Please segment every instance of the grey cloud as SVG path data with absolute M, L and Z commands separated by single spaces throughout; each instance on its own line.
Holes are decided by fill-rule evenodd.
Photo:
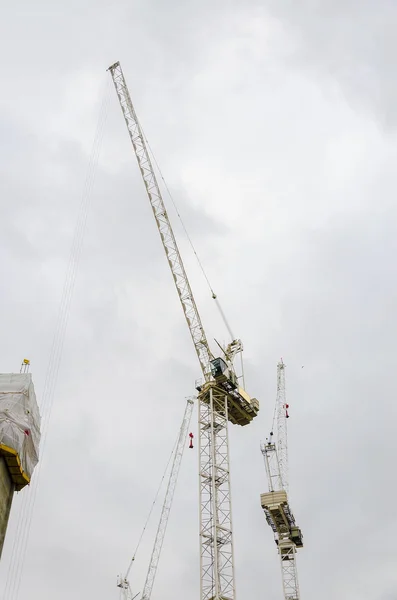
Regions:
M 246 429 L 230 429 L 237 583 L 239 596 L 281 598 L 281 585 L 276 548 L 259 505 L 259 495 L 267 486 L 259 445 L 270 429 L 275 395 L 275 365 L 281 355 L 287 364 L 287 392 L 291 410 L 289 433 L 292 507 L 306 539 L 298 558 L 302 597 L 386 598 L 395 585 L 394 548 L 395 517 L 387 504 L 373 521 L 380 494 L 395 489 L 389 462 L 396 452 L 393 425 L 396 419 L 394 370 L 395 344 L 395 152 L 391 138 L 372 128 L 371 115 L 357 106 L 371 106 L 384 115 L 393 102 L 394 89 L 382 81 L 394 58 L 383 61 L 392 14 L 379 13 L 373 22 L 369 4 L 336 6 L 307 20 L 311 6 L 266 3 L 259 7 L 244 3 L 178 3 L 172 11 L 160 3 L 72 3 L 63 7 L 41 1 L 33 8 L 27 2 L 7 7 L 0 36 L 3 56 L 12 56 L 3 69 L 8 86 L 1 98 L 0 294 L 1 371 L 17 370 L 23 354 L 31 358 L 37 393 L 41 397 L 74 226 L 78 212 L 105 68 L 114 60 L 121 59 L 144 128 L 232 326 L 245 342 L 247 389 L 261 400 L 261 416 Z M 182 417 L 184 397 L 194 392 L 194 380 L 199 376 L 195 356 L 113 89 L 75 289 L 54 406 L 46 444 L 20 597 L 116 598 L 115 575 L 127 566 L 156 489 Z M 198 594 L 198 527 L 197 450 L 186 452 L 155 590 L 167 600 Z M 171 206 L 167 201 L 210 338 L 218 336 L 219 320 Z M 142 587 L 158 516 L 158 507 L 132 573 L 132 588 Z M 370 79 L 382 92 L 379 105 L 349 77 L 366 58 Z M 0 574 L 4 585 L 22 496 L 16 499 Z M 342 97 L 333 102 L 328 83 L 334 77 L 359 98 L 347 108 Z M 384 28 L 385 38 L 370 55 L 362 41 L 372 30 L 375 40 Z M 294 61 L 282 47 L 290 35 L 298 47 Z M 338 46 L 327 46 L 342 19 Z M 359 540 L 353 554 L 351 540 Z
M 339 83 L 354 107 L 371 111 L 385 128 L 394 128 L 396 121 L 396 113 L 395 109 L 397 94 L 394 74 L 396 69 L 396 51 L 394 35 L 397 21 L 397 9 L 393 2 L 386 0 L 377 3 L 352 1 L 348 2 L 328 2 L 314 3 L 309 0 L 298 4 L 290 1 L 276 2 L 268 0 L 262 6 L 287 26 L 287 30 L 297 44 L 292 61 L 299 61 L 303 67 L 315 69 L 316 76 L 334 79 Z

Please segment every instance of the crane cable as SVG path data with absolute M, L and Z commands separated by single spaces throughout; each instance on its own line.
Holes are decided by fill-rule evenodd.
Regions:
M 270 442 L 272 437 L 273 437 L 274 432 L 274 428 L 277 412 L 278 403 L 276 398 L 273 415 L 272 426 L 270 434 L 269 442 Z
M 127 580 L 136 556 L 138 550 L 141 544 L 142 539 L 147 527 L 157 500 L 166 475 L 172 458 L 174 456 L 180 435 L 180 431 L 178 431 L 178 435 L 173 447 L 162 476 L 149 512 L 142 530 L 139 539 L 128 568 L 124 579 Z
M 148 140 L 140 123 L 139 124 L 143 136 L 157 169 L 161 179 L 162 180 L 168 195 L 172 203 L 183 228 L 184 232 L 196 258 L 199 266 L 210 290 L 212 298 L 214 299 L 224 324 L 232 340 L 235 339 L 230 326 L 228 322 L 215 292 L 214 291 L 207 274 L 185 225 L 176 203 L 166 182 L 153 151 Z
M 107 118 L 107 111 L 110 94 L 110 86 L 106 80 L 103 87 L 102 99 L 93 143 L 77 220 L 59 308 L 58 316 L 43 389 L 42 402 L 40 407 L 42 420 L 41 455 L 43 455 L 46 443 L 53 405 L 56 385 L 62 356 L 66 330 L 69 318 L 71 304 L 83 243 L 88 213 L 96 177 L 99 158 L 104 132 L 104 128 Z M 24 493 L 20 508 L 16 532 L 3 594 L 3 600 L 14 600 L 18 599 L 34 510 L 42 465 L 39 461 L 28 493 Z

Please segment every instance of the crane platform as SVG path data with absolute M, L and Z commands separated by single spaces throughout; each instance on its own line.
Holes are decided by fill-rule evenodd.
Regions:
M 278 534 L 279 538 L 288 535 L 289 539 L 298 547 L 303 547 L 303 538 L 300 528 L 296 525 L 294 517 L 288 503 L 287 493 L 283 490 L 280 490 L 261 494 L 261 505 L 265 513 L 266 519 L 273 532 Z
M 257 415 L 259 411 L 259 401 L 255 398 L 251 398 L 243 388 L 239 386 L 237 377 L 232 367 L 225 362 L 222 358 L 216 358 L 211 360 L 210 365 L 212 379 L 208 380 L 203 384 L 196 385 L 199 395 L 200 400 L 206 403 L 210 403 L 210 389 L 217 390 L 217 395 L 227 397 L 227 405 L 228 419 L 231 423 L 244 426 L 250 423 Z
M 220 382 L 216 380 L 207 382 L 202 385 L 197 386 L 199 400 L 207 404 L 210 404 L 210 392 L 211 388 L 215 392 L 217 396 L 227 397 L 227 402 L 228 420 L 233 424 L 237 424 L 243 426 L 249 424 L 259 412 L 259 401 L 255 398 L 251 398 L 241 387 L 235 386 L 228 380 Z

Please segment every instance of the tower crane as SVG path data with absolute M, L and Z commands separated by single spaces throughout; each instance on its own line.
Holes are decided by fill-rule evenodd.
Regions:
M 188 430 L 192 414 L 194 403 L 193 399 L 188 398 L 179 433 L 165 496 L 159 523 L 143 590 L 141 600 L 150 600 L 156 574 L 171 509 L 182 459 L 184 447 L 186 442 Z M 123 600 L 134 600 L 139 594 L 133 595 L 129 581 L 129 576 L 135 557 L 131 560 L 129 567 L 125 576 L 118 579 L 117 585 L 121 591 Z
M 264 457 L 270 492 L 262 494 L 260 498 L 267 522 L 273 531 L 280 558 L 284 600 L 300 600 L 296 560 L 296 549 L 303 547 L 303 537 L 300 529 L 296 524 L 288 499 L 288 455 L 287 432 L 288 406 L 286 402 L 285 385 L 285 365 L 282 359 L 277 366 L 277 395 L 276 400 L 277 438 L 276 442 L 273 441 L 273 430 L 265 444 L 261 444 L 261 450 Z
M 199 456 L 200 532 L 200 600 L 235 600 L 235 584 L 229 460 L 228 421 L 244 426 L 250 423 L 260 410 L 258 400 L 250 397 L 240 385 L 233 363 L 235 358 L 243 349 L 241 340 L 235 339 L 222 351 L 223 357 L 214 356 L 210 349 L 192 291 L 163 200 L 142 130 L 132 103 L 120 63 L 116 62 L 109 69 L 124 117 L 162 242 L 201 368 L 203 379 L 196 387 L 198 392 Z

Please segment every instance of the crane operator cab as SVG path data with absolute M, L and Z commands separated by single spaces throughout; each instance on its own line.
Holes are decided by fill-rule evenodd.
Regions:
M 217 386 L 225 390 L 228 398 L 228 417 L 231 422 L 235 424 L 246 425 L 256 416 L 259 410 L 259 401 L 255 398 L 251 398 L 239 385 L 237 376 L 231 367 L 227 364 L 225 360 L 219 357 L 210 361 L 211 374 L 215 381 Z M 199 389 L 200 393 L 205 390 L 210 383 L 207 383 L 204 387 Z
M 231 384 L 234 389 L 238 386 L 237 378 L 234 372 L 230 369 L 225 361 L 221 358 L 216 358 L 211 361 L 211 373 L 215 380 L 219 383 L 223 383 L 227 381 Z

